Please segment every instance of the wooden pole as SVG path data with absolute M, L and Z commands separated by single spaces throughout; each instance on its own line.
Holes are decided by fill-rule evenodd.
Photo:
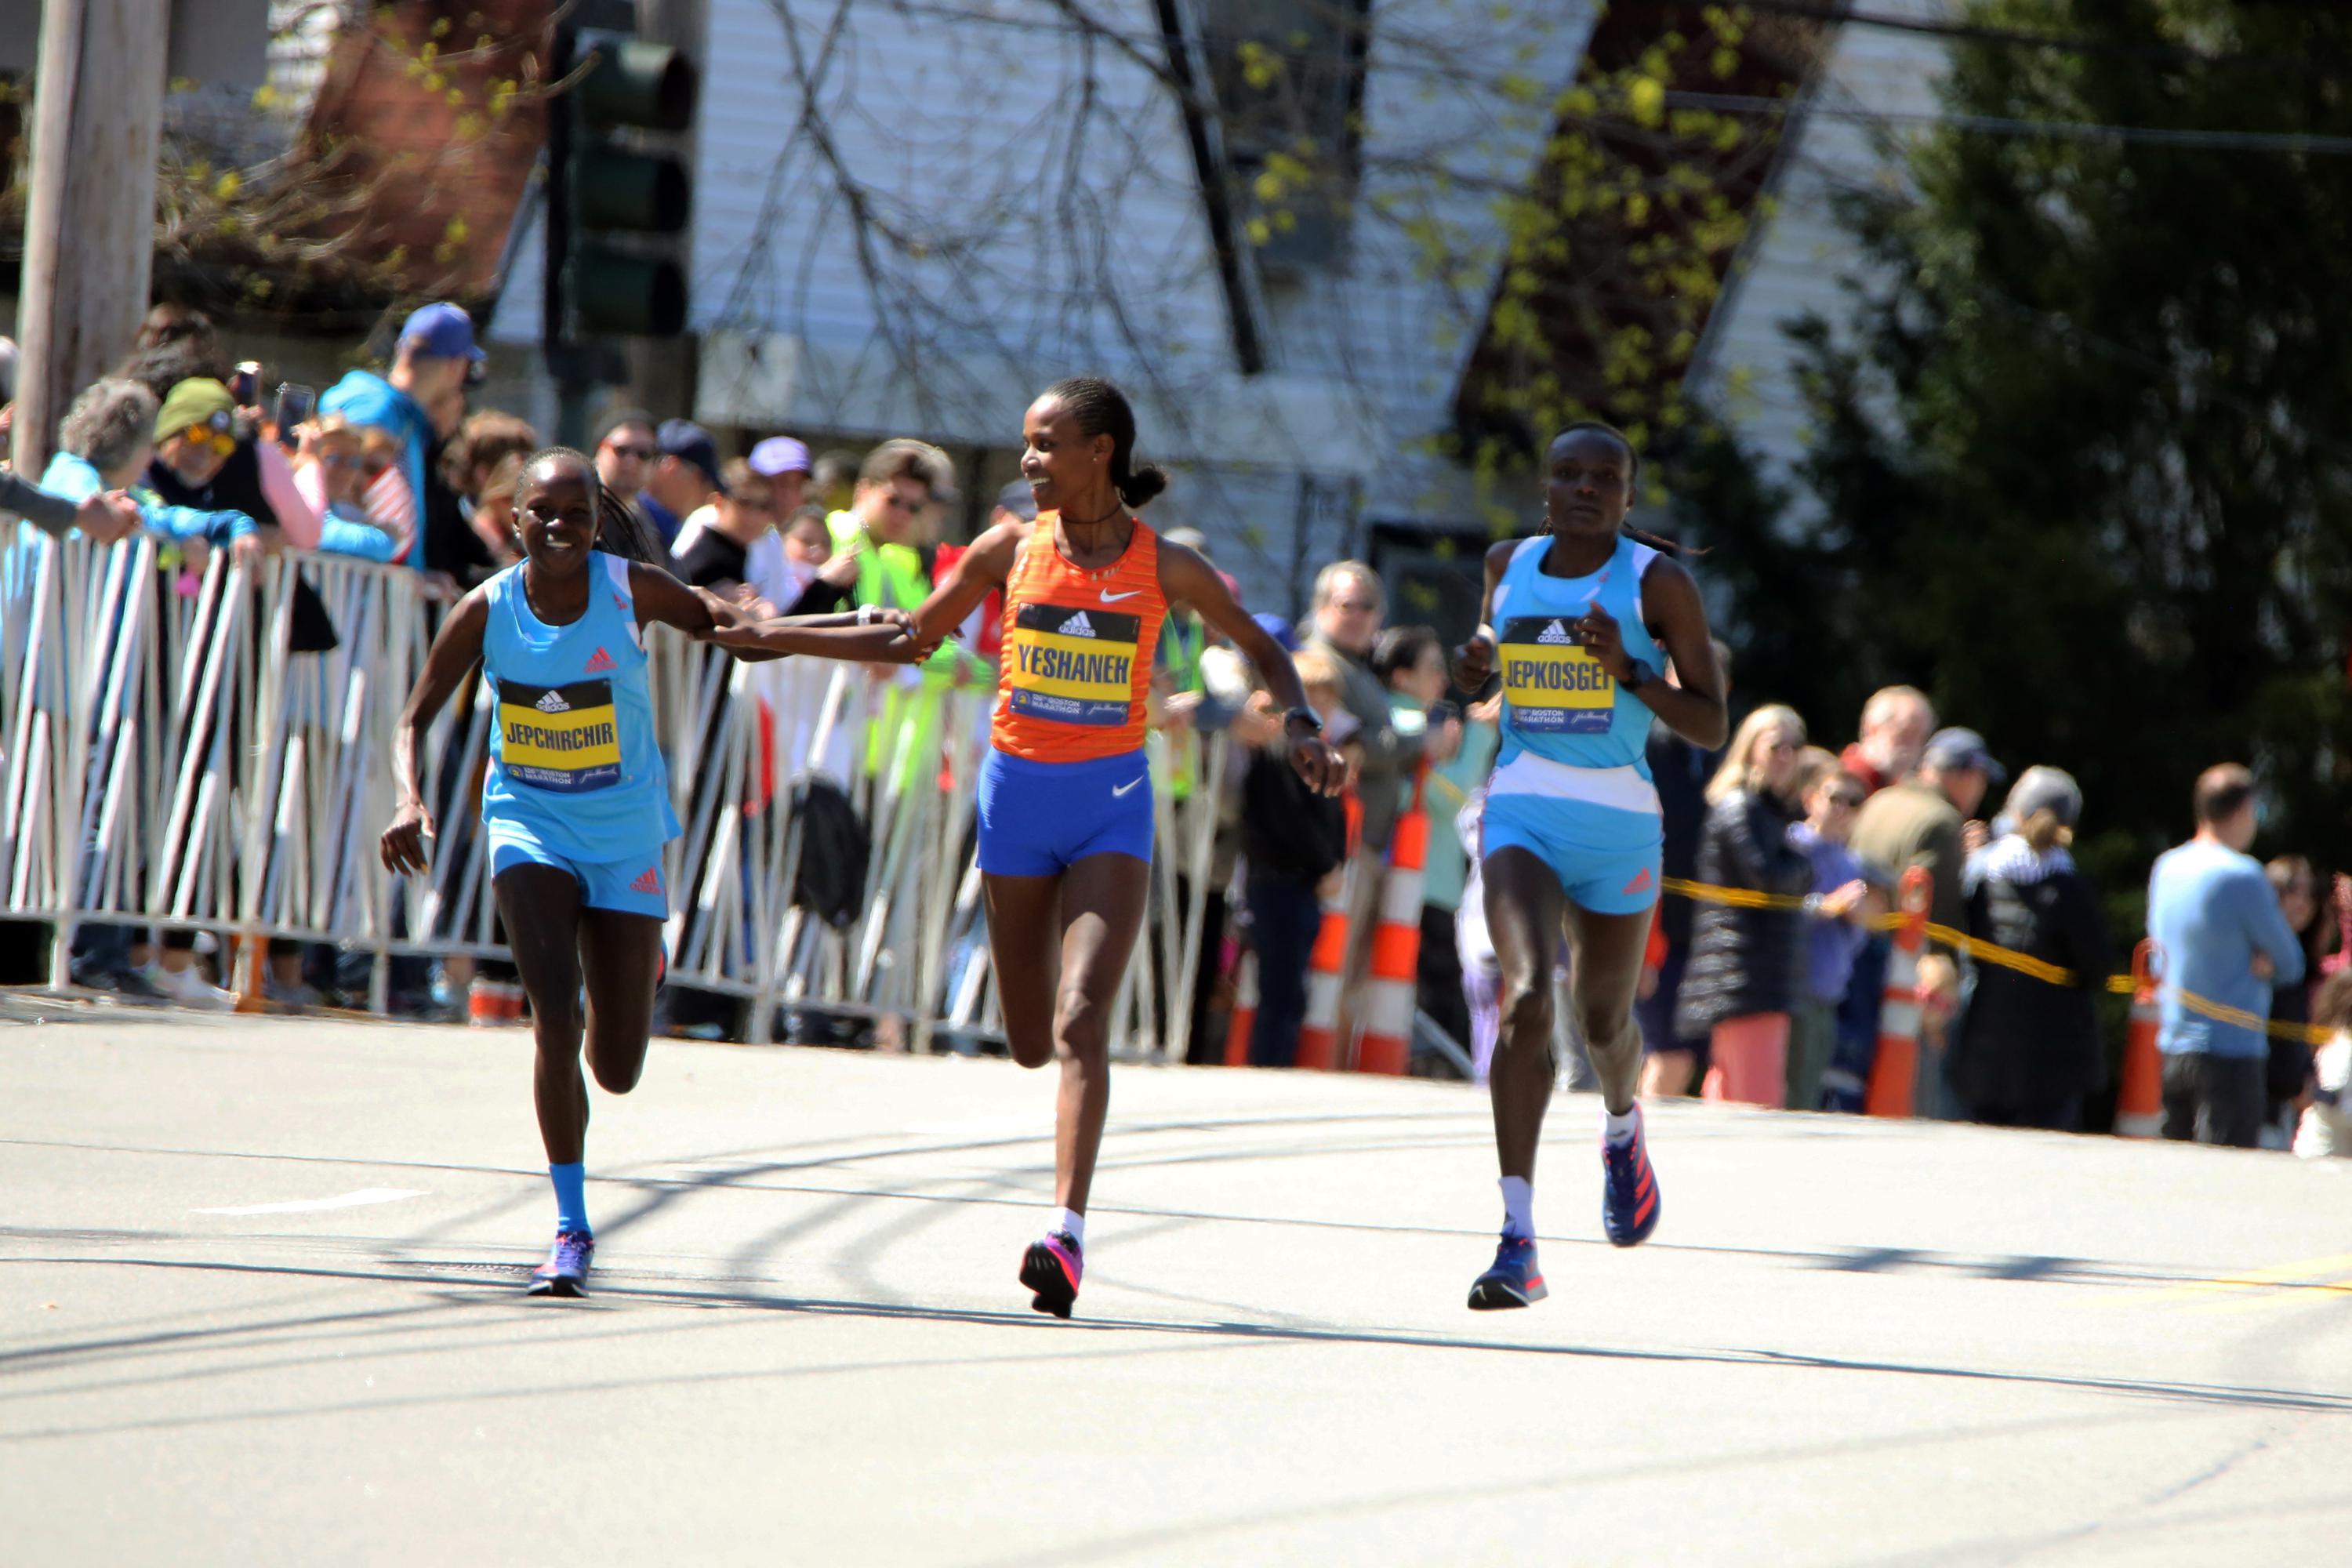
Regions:
M 37 477 L 50 458 L 57 424 L 79 391 L 128 353 L 148 304 L 169 19 L 167 0 L 44 0 L 32 135 L 30 186 L 19 294 L 20 358 L 14 436 L 17 470 Z

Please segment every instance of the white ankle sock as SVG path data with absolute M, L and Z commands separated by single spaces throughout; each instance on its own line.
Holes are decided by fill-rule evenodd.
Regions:
M 1535 1233 L 1531 1216 L 1532 1198 L 1531 1184 L 1528 1178 L 1507 1176 L 1499 1179 L 1506 1210 L 1504 1235 L 1533 1239 Z
M 1066 1234 L 1083 1248 L 1085 1238 L 1085 1218 L 1082 1213 L 1064 1208 L 1056 1208 L 1054 1220 L 1049 1227 L 1049 1232 L 1061 1232 Z

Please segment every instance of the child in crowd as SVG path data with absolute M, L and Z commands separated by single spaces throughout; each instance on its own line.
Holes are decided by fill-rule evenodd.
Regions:
M 1869 920 L 1885 910 L 1884 897 L 1868 887 L 1863 864 L 1846 847 L 1856 815 L 1868 793 L 1862 782 L 1845 771 L 1833 752 L 1810 746 L 1801 755 L 1802 801 L 1807 817 L 1789 826 L 1790 840 L 1806 853 L 1813 870 L 1812 889 L 1806 899 L 1808 936 L 1803 981 L 1793 1009 L 1786 1081 L 1788 1108 L 1807 1110 L 1818 1109 L 1821 1079 L 1835 1050 L 1837 1008 L 1845 996 L 1854 963 L 1869 934 Z
M 806 591 L 819 571 L 830 562 L 832 552 L 831 535 L 822 508 L 802 507 L 789 518 L 781 531 L 787 570 L 795 599 Z
M 2315 1083 L 2292 1146 L 2294 1153 L 2305 1158 L 2352 1157 L 2352 970 L 2337 969 L 2320 985 L 2313 1005 L 2313 1024 L 2331 1032 L 2328 1041 L 2317 1049 L 2314 1064 Z
M 380 562 L 396 560 L 405 546 L 405 539 L 375 514 L 369 501 L 369 488 L 380 473 L 397 470 L 398 448 L 383 432 L 351 425 L 339 416 L 331 416 L 300 428 L 294 470 L 296 486 L 304 499 L 321 517 L 320 550 Z

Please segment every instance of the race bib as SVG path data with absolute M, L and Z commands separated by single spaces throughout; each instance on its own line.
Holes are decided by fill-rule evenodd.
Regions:
M 502 765 L 509 779 L 546 790 L 574 793 L 609 787 L 621 781 L 621 754 L 611 681 L 598 679 L 550 688 L 499 681 L 498 721 L 500 728 Z
M 1606 734 L 1613 721 L 1617 683 L 1580 643 L 1567 617 L 1514 617 L 1505 625 L 1498 644 L 1503 688 L 1514 725 L 1532 733 Z
M 1128 721 L 1134 698 L 1133 673 L 1141 626 L 1140 617 L 1095 607 L 1075 608 L 1047 604 L 1020 605 L 1003 654 L 1012 663 L 1011 710 L 1034 718 L 1084 725 L 1114 726 Z

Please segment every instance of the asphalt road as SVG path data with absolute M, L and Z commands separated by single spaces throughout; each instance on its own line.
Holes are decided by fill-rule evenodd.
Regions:
M 592 1300 L 529 1301 L 519 1288 L 552 1227 L 520 1034 L 292 1021 L 163 1019 L 15 1006 L 51 1021 L 0 1027 L 0 1563 L 2200 1563 L 2346 1562 L 2352 1546 L 2352 1173 L 2267 1154 L 1666 1104 L 1650 1119 L 1666 1215 L 1651 1245 L 1618 1253 L 1600 1240 L 1593 1101 L 1559 1102 L 1536 1204 L 1552 1300 L 1517 1314 L 1464 1310 L 1498 1218 L 1483 1097 L 1460 1087 L 1300 1074 L 1121 1068 L 1076 1321 L 1034 1316 L 1013 1274 L 1050 1195 L 1049 1079 L 1003 1064 L 660 1042 L 637 1094 L 596 1100 L 588 1189 L 601 1250 Z

